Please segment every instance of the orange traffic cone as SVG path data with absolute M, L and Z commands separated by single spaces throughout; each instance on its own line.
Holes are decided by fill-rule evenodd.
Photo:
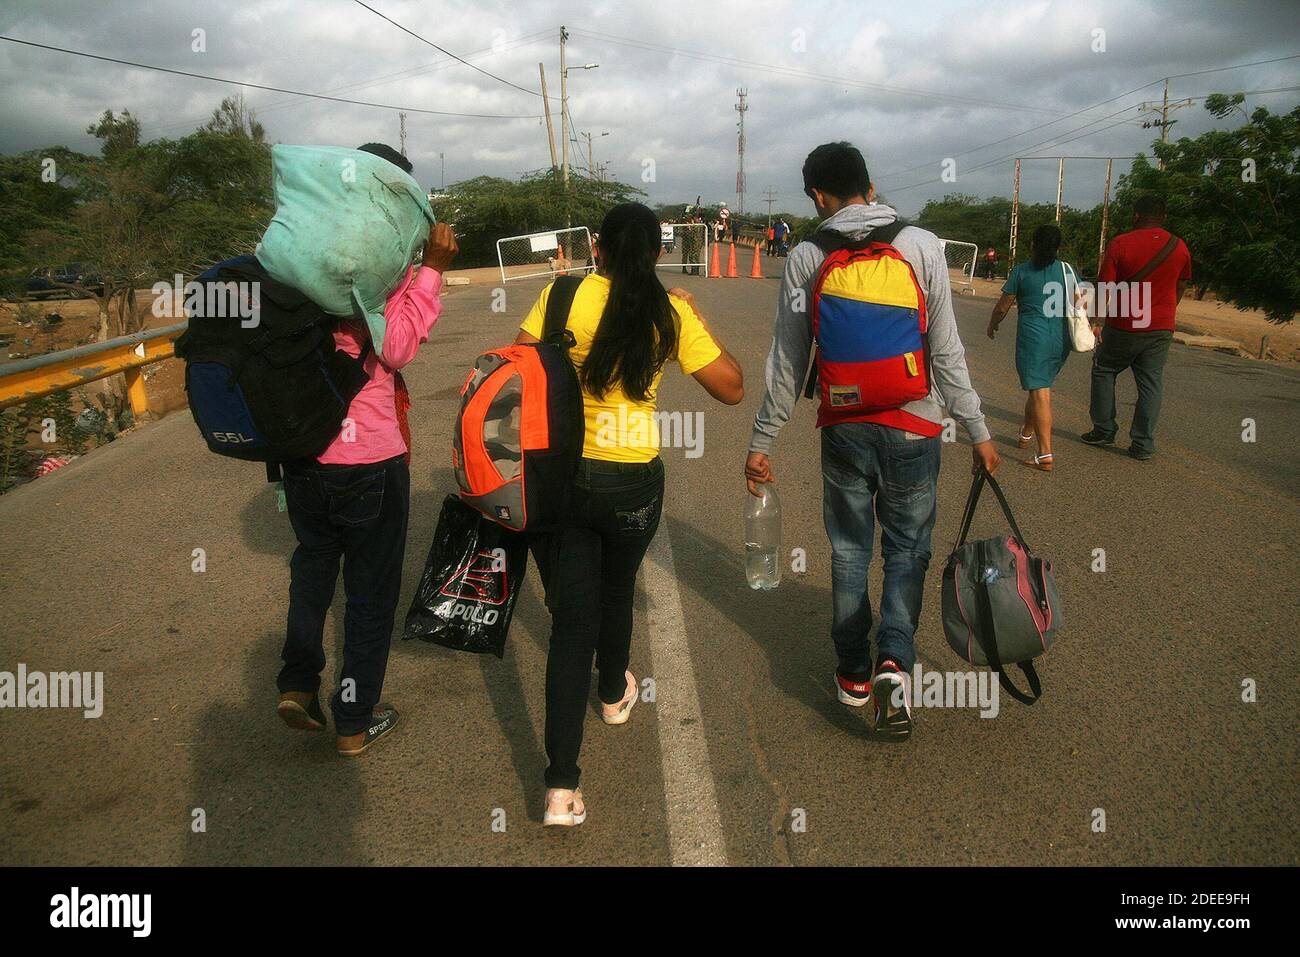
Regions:
M 712 246 L 711 266 L 708 274 L 709 278 L 721 278 L 719 244 L 715 242 Z
M 726 276 L 728 278 L 737 278 L 738 276 L 736 261 L 736 247 L 733 241 L 729 246 L 728 262 Z
M 754 245 L 754 253 L 751 271 L 750 278 L 764 278 L 761 266 L 761 253 L 759 245 Z

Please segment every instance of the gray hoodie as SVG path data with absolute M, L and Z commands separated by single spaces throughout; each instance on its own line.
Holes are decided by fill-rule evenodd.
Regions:
M 972 387 L 952 306 L 950 282 L 942 244 L 931 232 L 910 225 L 899 232 L 893 244 L 911 265 L 925 293 L 928 318 L 927 346 L 933 375 L 929 397 L 906 404 L 903 410 L 934 423 L 941 423 L 945 404 L 975 444 L 990 439 L 977 394 Z M 812 346 L 811 315 L 812 283 L 825 257 L 815 244 L 803 241 L 789 252 L 780 287 L 773 339 L 765 370 L 766 393 L 756 416 L 749 450 L 766 453 L 789 418 L 806 377 Z M 889 224 L 898 216 L 888 205 L 848 205 L 822 223 L 820 228 L 835 230 L 855 239 L 872 229 Z

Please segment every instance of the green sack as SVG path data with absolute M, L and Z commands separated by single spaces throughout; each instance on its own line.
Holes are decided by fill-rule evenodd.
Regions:
M 256 256 L 271 277 L 302 292 L 329 314 L 364 318 L 369 327 L 374 351 L 382 355 L 385 326 L 383 309 L 388 295 L 397 287 L 415 256 L 427 240 L 434 217 L 426 196 L 414 178 L 383 158 L 355 149 L 335 147 L 276 145 L 272 148 L 273 181 L 276 212 L 257 249 Z

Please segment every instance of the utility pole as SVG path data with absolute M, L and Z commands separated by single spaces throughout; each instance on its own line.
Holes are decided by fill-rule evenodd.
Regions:
M 399 149 L 400 153 L 403 157 L 407 157 L 406 146 L 406 141 L 407 137 L 406 130 L 406 126 L 407 112 L 399 112 Z
M 1109 158 L 1107 164 L 1107 171 L 1104 191 L 1100 233 L 1098 266 L 1100 270 L 1100 265 L 1104 258 L 1109 217 L 1110 196 L 1113 170 L 1113 158 Z
M 566 189 L 569 181 L 569 144 L 568 129 L 567 96 L 566 44 L 568 36 L 567 30 L 562 26 L 560 30 L 560 61 L 561 83 L 561 126 L 562 158 L 562 179 Z
M 1058 175 L 1058 183 L 1056 196 L 1055 221 L 1058 225 L 1061 221 L 1062 211 L 1063 186 L 1065 162 L 1063 155 L 1059 160 Z
M 768 207 L 767 218 L 767 224 L 770 229 L 772 223 L 772 207 L 775 201 L 776 193 L 770 186 L 765 193 L 765 201 Z
M 738 197 L 738 215 L 743 215 L 744 211 L 745 178 L 744 171 L 745 136 L 744 131 L 744 120 L 745 114 L 749 108 L 746 102 L 747 90 L 742 88 L 737 90 L 738 102 L 735 107 L 739 115 L 738 126 L 738 169 L 736 183 L 736 190 Z
M 544 107 L 552 172 L 556 169 L 558 165 L 553 125 L 549 103 L 545 73 L 543 64 L 539 62 L 539 72 L 544 103 Z
M 1015 163 L 1013 193 L 1009 244 L 1008 273 L 1015 264 L 1019 223 L 1019 201 L 1021 170 L 1021 158 L 1016 158 Z
M 1194 101 L 1190 98 L 1171 102 L 1169 98 L 1170 90 L 1170 80 L 1166 77 L 1164 88 L 1163 99 L 1159 106 L 1150 102 L 1143 102 L 1139 108 L 1139 112 L 1146 113 L 1160 112 L 1161 119 L 1145 121 L 1141 124 L 1143 128 L 1160 127 L 1162 144 L 1167 144 L 1169 127 L 1178 121 L 1169 119 L 1169 111 L 1185 107 L 1192 106 Z M 1159 169 L 1164 169 L 1164 162 L 1162 158 L 1159 162 Z

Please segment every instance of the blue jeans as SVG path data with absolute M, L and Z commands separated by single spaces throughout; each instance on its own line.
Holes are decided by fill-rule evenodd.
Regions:
M 873 555 L 876 520 L 880 524 L 884 577 L 876 642 L 879 658 L 890 657 L 905 671 L 911 671 L 915 661 L 913 640 L 920 614 L 934 522 L 941 446 L 939 437 L 910 439 L 900 430 L 872 423 L 843 423 L 821 429 L 824 523 L 832 547 L 833 635 L 841 675 L 856 676 L 872 671 L 869 637 L 874 617 L 867 589 L 868 571 Z
M 283 472 L 288 515 L 299 542 L 292 556 L 287 632 L 277 686 L 280 691 L 317 693 L 326 662 L 323 647 L 323 628 L 333 599 L 341 562 L 346 599 L 343 656 L 340 685 L 331 702 L 337 735 L 352 735 L 368 727 L 382 691 L 400 589 L 409 510 L 410 476 L 404 455 L 381 462 L 359 465 L 327 465 L 311 462 L 285 464 Z M 350 678 L 355 692 L 345 699 L 341 689 Z

